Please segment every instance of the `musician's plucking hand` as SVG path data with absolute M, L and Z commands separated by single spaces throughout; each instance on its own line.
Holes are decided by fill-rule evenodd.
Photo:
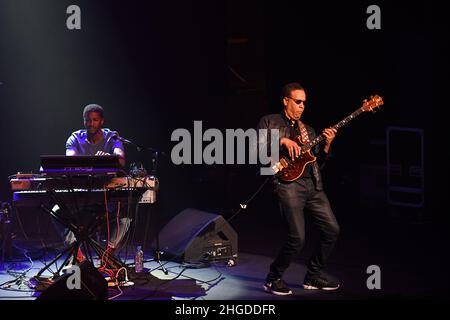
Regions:
M 280 141 L 280 145 L 284 146 L 288 152 L 291 159 L 293 160 L 300 155 L 301 148 L 300 147 L 296 142 L 288 138 L 281 138 Z

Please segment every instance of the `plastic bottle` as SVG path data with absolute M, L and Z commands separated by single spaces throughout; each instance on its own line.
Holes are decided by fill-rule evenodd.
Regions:
M 135 257 L 135 271 L 136 273 L 143 272 L 143 258 L 144 254 L 140 245 L 139 247 L 138 245 L 137 250 Z

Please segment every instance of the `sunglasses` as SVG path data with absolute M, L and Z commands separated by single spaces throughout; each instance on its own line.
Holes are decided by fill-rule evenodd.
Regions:
M 287 97 L 292 100 L 297 104 L 299 105 L 303 103 L 303 105 L 306 101 L 307 100 L 303 100 L 299 99 L 298 100 L 291 98 L 293 97 Z

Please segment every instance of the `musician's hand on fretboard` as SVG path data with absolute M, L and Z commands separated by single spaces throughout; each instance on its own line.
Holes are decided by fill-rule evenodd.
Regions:
M 325 153 L 328 153 L 330 146 L 335 137 L 337 130 L 333 128 L 327 128 L 323 130 L 322 135 L 324 135 L 326 139 L 324 149 Z

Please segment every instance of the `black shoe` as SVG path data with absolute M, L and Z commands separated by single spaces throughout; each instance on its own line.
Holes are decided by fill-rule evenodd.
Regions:
M 336 282 L 328 279 L 322 276 L 309 277 L 307 276 L 306 275 L 303 286 L 305 290 L 314 290 L 318 289 L 323 290 L 329 290 L 329 291 L 338 289 L 340 285 Z
M 283 280 L 279 279 L 278 279 L 270 281 L 266 281 L 264 285 L 264 290 L 273 294 L 282 296 L 285 295 L 289 295 L 293 294 L 291 289 L 287 287 Z

